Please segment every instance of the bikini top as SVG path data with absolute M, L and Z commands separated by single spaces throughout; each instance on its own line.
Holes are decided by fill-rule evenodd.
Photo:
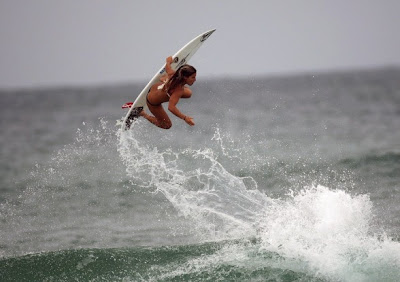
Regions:
M 164 82 L 164 83 L 158 86 L 157 88 L 158 90 L 162 90 L 165 85 L 166 82 Z M 171 97 L 171 96 L 167 91 L 166 93 L 169 98 Z

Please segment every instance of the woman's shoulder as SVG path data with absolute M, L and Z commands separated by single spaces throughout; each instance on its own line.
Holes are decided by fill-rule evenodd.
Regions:
M 180 86 L 169 92 L 170 95 L 177 95 L 184 98 L 188 98 L 192 95 L 192 91 L 189 87 L 185 86 Z
M 190 98 L 192 94 L 192 90 L 188 87 L 186 85 L 183 89 L 183 92 L 182 97 L 185 98 Z
M 185 87 L 180 85 L 178 85 L 178 86 L 171 90 L 171 92 L 175 92 L 179 93 L 184 91 Z

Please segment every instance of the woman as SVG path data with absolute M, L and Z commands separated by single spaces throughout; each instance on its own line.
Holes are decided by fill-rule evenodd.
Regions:
M 189 65 L 183 65 L 175 71 L 170 67 L 173 60 L 171 56 L 166 59 L 166 75 L 161 78 L 161 82 L 154 84 L 150 89 L 147 95 L 147 105 L 150 111 L 154 116 L 149 115 L 143 111 L 139 115 L 143 117 L 160 128 L 168 129 L 172 126 L 172 122 L 161 104 L 168 101 L 168 110 L 191 126 L 194 126 L 193 118 L 180 112 L 180 111 L 176 106 L 181 98 L 190 98 L 193 92 L 186 86 L 186 84 L 190 86 L 196 81 L 196 69 Z

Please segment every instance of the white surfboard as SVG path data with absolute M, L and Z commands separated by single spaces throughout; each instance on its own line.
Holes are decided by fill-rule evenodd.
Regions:
M 124 104 L 123 108 L 129 107 L 129 110 L 124 118 L 122 119 L 121 130 L 128 130 L 130 127 L 134 119 L 136 119 L 141 109 L 147 109 L 146 96 L 151 86 L 160 81 L 161 76 L 163 76 L 165 72 L 165 63 L 164 66 L 158 71 L 141 92 L 133 103 L 132 105 Z M 201 34 L 192 40 L 180 49 L 177 53 L 173 55 L 173 62 L 171 65 L 172 69 L 176 70 L 177 69 L 184 64 L 186 64 L 189 60 L 196 52 L 204 42 L 215 30 L 215 29 L 208 31 Z

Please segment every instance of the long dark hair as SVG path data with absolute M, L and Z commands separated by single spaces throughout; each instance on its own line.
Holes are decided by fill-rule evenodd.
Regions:
M 178 68 L 176 72 L 174 74 L 166 83 L 164 87 L 165 92 L 169 92 L 173 90 L 179 86 L 183 86 L 185 83 L 186 78 L 196 73 L 196 69 L 193 66 L 185 64 Z

